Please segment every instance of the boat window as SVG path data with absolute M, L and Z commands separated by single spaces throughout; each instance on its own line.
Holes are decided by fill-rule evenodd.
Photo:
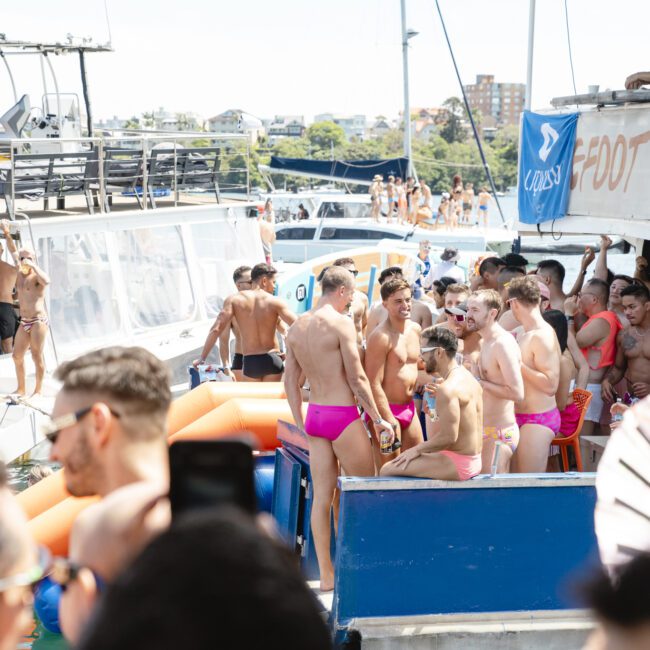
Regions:
M 321 218 L 325 217 L 330 218 L 367 218 L 371 217 L 371 207 L 369 203 L 343 202 L 328 202 L 321 203 L 317 217 Z
M 285 228 L 276 231 L 276 240 L 309 240 L 313 239 L 315 232 L 315 228 L 309 228 L 298 227 L 294 228 Z
M 232 280 L 233 273 L 236 268 L 243 265 L 253 266 L 260 254 L 256 248 L 259 244 L 259 233 L 257 220 L 248 219 L 235 223 L 229 220 L 215 222 L 195 223 L 190 226 L 194 251 L 198 262 L 202 292 L 208 317 L 216 317 L 222 308 L 225 297 L 235 292 L 236 288 Z
M 190 283 L 187 265 L 179 228 L 174 226 L 155 228 L 144 228 L 118 232 L 117 238 L 120 260 L 125 278 L 130 317 L 134 326 L 144 328 L 153 327 L 191 319 L 194 314 L 195 303 Z
M 321 240 L 370 240 L 393 239 L 403 239 L 402 235 L 395 233 L 369 229 L 353 228 L 323 228 L 320 237 Z
M 98 339 L 114 334 L 121 327 L 116 292 L 107 252 L 106 237 L 104 233 L 95 232 L 44 238 L 38 241 L 39 262 L 52 280 L 46 292 L 46 298 L 51 329 L 56 345 L 85 339 Z

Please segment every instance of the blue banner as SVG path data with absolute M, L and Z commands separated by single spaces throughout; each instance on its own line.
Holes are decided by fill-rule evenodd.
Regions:
M 546 115 L 523 111 L 522 122 L 518 183 L 518 206 L 520 223 L 537 224 L 565 216 L 569 197 L 572 162 L 577 127 L 578 113 L 555 115 Z

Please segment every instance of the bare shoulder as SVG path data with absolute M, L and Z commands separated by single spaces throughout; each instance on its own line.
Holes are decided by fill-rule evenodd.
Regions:
M 362 304 L 366 307 L 368 307 L 369 303 L 368 297 L 367 296 L 364 292 L 360 291 L 356 290 L 358 291 L 355 291 L 355 298 Z
M 373 329 L 367 340 L 367 346 L 378 347 L 385 347 L 389 345 L 390 338 L 385 321 Z
M 408 333 L 419 337 L 421 335 L 422 329 L 422 328 L 419 323 L 417 323 L 413 321 L 408 321 Z
M 520 356 L 520 347 L 512 334 L 507 331 L 495 338 L 493 350 L 507 354 L 515 354 L 516 356 Z

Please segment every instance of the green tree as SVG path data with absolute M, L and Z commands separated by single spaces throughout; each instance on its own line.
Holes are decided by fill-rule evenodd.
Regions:
M 451 143 L 464 141 L 466 137 L 466 132 L 462 122 L 466 115 L 464 104 L 458 97 L 449 97 L 442 105 L 443 110 L 439 118 L 441 126 L 439 133 L 442 138 Z
M 138 117 L 134 116 L 129 119 L 126 122 L 124 126 L 125 129 L 140 129 L 141 127 L 140 121 Z
M 336 148 L 344 144 L 346 139 L 344 129 L 340 126 L 330 121 L 313 123 L 306 131 L 306 137 L 313 148 L 317 150 L 330 150 L 332 146 Z
M 144 112 L 142 115 L 142 122 L 144 128 L 155 128 L 155 118 L 153 110 L 152 112 Z

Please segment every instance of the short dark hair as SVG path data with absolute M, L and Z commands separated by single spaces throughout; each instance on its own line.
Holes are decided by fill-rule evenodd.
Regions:
M 613 579 L 602 570 L 598 570 L 597 577 L 582 588 L 588 603 L 600 619 L 625 629 L 633 628 L 650 622 L 650 601 L 647 597 L 647 586 L 650 579 L 650 555 L 645 553 L 633 558 L 620 568 Z
M 562 286 L 566 273 L 565 267 L 558 261 L 554 259 L 541 260 L 537 265 L 537 269 L 549 274 L 558 286 Z
M 121 414 L 128 416 L 121 421 L 122 427 L 132 438 L 141 440 L 165 435 L 167 413 L 171 402 L 170 373 L 166 365 L 150 352 L 140 347 L 128 347 L 112 346 L 87 353 L 73 360 L 65 362 L 58 367 L 54 374 L 54 378 L 62 382 L 62 390 L 69 393 L 99 395 L 123 405 Z M 132 416 L 139 416 L 136 421 L 130 422 Z
M 381 285 L 385 282 L 387 278 L 398 276 L 401 277 L 403 276 L 403 272 L 401 267 L 397 266 L 392 266 L 384 269 L 381 272 L 378 279 L 378 283 Z
M 78 646 L 79 650 L 93 650 L 155 648 L 162 650 L 176 650 L 183 647 L 202 648 L 215 647 L 215 633 L 220 647 L 250 650 L 272 645 L 279 648 L 331 650 L 331 637 L 315 597 L 306 585 L 293 556 L 287 549 L 261 531 L 253 518 L 240 511 L 224 507 L 190 513 L 174 522 L 171 527 L 153 540 L 134 561 L 107 589 Z
M 250 266 L 243 265 L 236 268 L 233 273 L 233 283 L 237 283 L 244 274 L 252 270 Z
M 348 257 L 342 257 L 344 258 L 339 258 L 334 261 L 332 265 L 333 266 L 344 266 L 351 265 L 356 266 L 355 262 L 352 258 Z
M 528 260 L 521 255 L 517 253 L 509 253 L 503 257 L 503 259 L 507 266 L 514 266 L 520 268 L 524 268 L 528 265 Z
M 251 282 L 258 282 L 261 278 L 265 277 L 269 277 L 273 276 L 277 274 L 277 270 L 272 266 L 268 264 L 264 263 L 259 263 L 252 268 L 251 275 Z
M 650 300 L 650 292 L 644 284 L 637 283 L 633 283 L 621 291 L 621 298 L 628 296 L 631 296 L 635 298 L 644 303 Z
M 609 287 L 608 283 L 602 280 L 596 278 L 592 278 L 587 281 L 585 285 L 595 290 L 595 294 L 599 300 L 603 305 L 607 305 L 609 298 Z
M 435 287 L 436 292 L 441 296 L 445 294 L 447 289 L 450 285 L 457 284 L 457 280 L 448 276 L 444 276 L 439 279 L 434 281 L 432 286 Z
M 553 309 L 542 311 L 542 316 L 546 322 L 550 324 L 555 331 L 560 347 L 561 352 L 563 353 L 567 347 L 568 335 L 568 326 L 565 314 L 559 310 Z
M 512 279 L 509 284 L 508 289 L 508 299 L 516 299 L 522 303 L 530 306 L 539 305 L 541 301 L 541 294 L 539 282 L 535 277 L 529 276 L 525 276 Z
M 610 286 L 612 282 L 616 280 L 623 280 L 629 285 L 635 284 L 635 280 L 631 277 L 627 275 L 623 274 L 614 274 L 610 283 Z
M 497 279 L 497 285 L 500 290 L 514 278 L 525 275 L 524 271 L 520 267 L 506 266 L 500 270 Z
M 332 266 L 325 269 L 323 273 L 320 281 L 323 295 L 335 291 L 342 286 L 350 288 L 354 286 L 354 280 L 352 274 L 347 270 L 338 266 Z
M 443 348 L 450 359 L 454 357 L 458 350 L 458 338 L 451 330 L 440 327 L 431 326 L 424 330 L 421 335 L 426 344 L 427 345 L 422 347 L 439 347 Z
M 381 290 L 380 292 L 382 300 L 387 300 L 390 296 L 399 291 L 407 289 L 410 290 L 410 286 L 408 282 L 402 278 L 394 278 L 387 281 L 381 285 Z
M 493 273 L 500 267 L 505 267 L 506 265 L 505 261 L 498 257 L 489 257 L 484 259 L 479 266 L 478 273 L 480 277 L 485 273 Z

